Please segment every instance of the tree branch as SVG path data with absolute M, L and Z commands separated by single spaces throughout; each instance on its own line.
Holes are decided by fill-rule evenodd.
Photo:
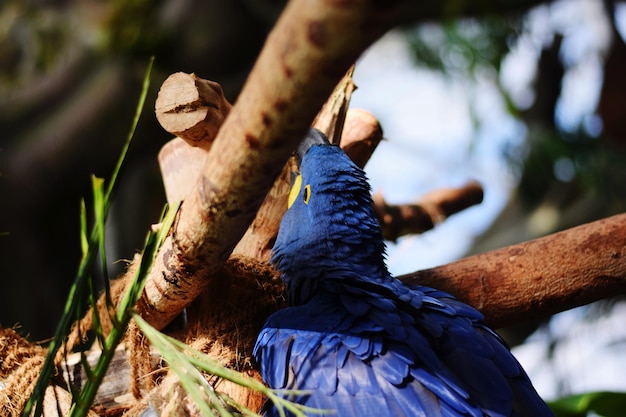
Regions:
M 349 109 L 346 116 L 344 128 L 340 143 L 341 147 L 357 166 L 363 168 L 369 160 L 374 151 L 383 138 L 383 132 L 378 120 L 374 115 L 365 110 L 359 109 Z
M 369 45 L 394 25 L 408 19 L 429 18 L 434 12 L 439 16 L 453 4 L 461 14 L 485 11 L 483 4 L 450 2 L 428 4 L 407 1 L 379 2 L 360 0 L 349 2 L 309 2 L 305 0 L 294 0 L 289 2 L 271 33 L 235 105 L 218 134 L 204 165 L 203 171 L 192 192 L 182 205 L 175 228 L 163 245 L 137 307 L 140 314 L 154 326 L 161 328 L 167 324 L 203 290 L 211 276 L 219 269 L 243 235 L 292 150 L 304 135 L 313 118 L 345 71 Z M 513 3 L 526 6 L 535 2 L 517 0 Z M 501 1 L 493 1 L 494 11 Z
M 225 97 L 220 84 L 216 82 L 200 78 L 193 74 L 179 72 L 169 76 L 162 85 L 155 103 L 155 111 L 158 121 L 165 130 L 183 139 L 192 147 L 199 147 L 208 151 L 221 125 L 232 107 Z
M 445 265 L 417 272 L 399 277 L 405 282 L 431 286 L 448 292 L 479 309 L 485 316 L 487 323 L 496 327 L 547 317 L 554 313 L 626 292 L 626 214 L 621 214 L 538 239 L 473 256 Z
M 137 307 L 138 312 L 155 327 L 161 328 L 167 324 L 205 288 L 210 278 L 226 260 L 254 217 L 265 196 L 296 145 L 304 136 L 314 117 L 339 80 L 364 49 L 391 27 L 390 14 L 395 8 L 364 0 L 350 2 L 309 2 L 305 0 L 296 0 L 289 3 L 270 35 L 235 105 L 218 133 L 205 162 L 203 171 L 192 192 L 182 205 L 173 231 L 163 244 Z
M 446 218 L 467 208 L 482 202 L 483 196 L 483 189 L 477 182 L 473 181 L 459 188 L 437 189 L 423 196 L 414 204 L 392 205 L 387 204 L 380 192 L 374 194 L 373 199 L 375 212 L 380 221 L 385 239 L 392 241 L 396 241 L 398 237 L 408 234 L 418 234 L 431 229 L 437 224 L 443 222 Z

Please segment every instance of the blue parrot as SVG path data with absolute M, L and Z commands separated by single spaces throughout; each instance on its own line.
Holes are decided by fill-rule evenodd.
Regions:
M 259 335 L 254 350 L 254 355 L 261 368 L 262 377 L 271 388 L 282 390 L 284 397 L 305 406 L 327 411 L 332 416 L 482 416 L 553 416 L 552 412 L 537 394 L 526 374 L 499 336 L 482 323 L 483 316 L 475 309 L 436 289 L 403 284 L 388 272 L 385 262 L 385 247 L 380 227 L 372 209 L 371 190 L 364 172 L 353 163 L 339 147 L 331 145 L 321 132 L 312 129 L 298 149 L 300 172 L 293 184 L 288 203 L 273 250 L 271 262 L 282 274 L 290 306 L 271 315 Z M 268 401 L 263 411 L 268 417 L 281 415 L 275 405 Z

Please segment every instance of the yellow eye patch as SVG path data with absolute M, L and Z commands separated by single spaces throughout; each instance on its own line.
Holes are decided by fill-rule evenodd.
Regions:
M 302 184 L 302 178 L 299 174 L 295 179 L 289 194 L 288 201 L 288 209 L 292 206 L 300 192 Z M 304 187 L 303 197 L 304 204 L 308 204 L 310 199 L 311 193 L 310 185 L 308 184 Z
M 288 209 L 292 206 L 296 199 L 300 191 L 302 182 L 302 178 L 299 174 L 295 179 L 292 187 L 289 194 L 288 201 Z

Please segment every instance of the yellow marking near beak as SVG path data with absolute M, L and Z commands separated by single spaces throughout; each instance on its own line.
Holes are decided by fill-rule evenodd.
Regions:
M 289 194 L 288 201 L 288 209 L 292 206 L 296 199 L 300 191 L 302 182 L 302 178 L 299 174 L 295 179 L 292 187 Z

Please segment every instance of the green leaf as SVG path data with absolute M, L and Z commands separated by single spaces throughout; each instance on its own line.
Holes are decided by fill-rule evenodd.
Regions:
M 592 392 L 564 397 L 549 403 L 549 405 L 557 417 L 585 417 L 591 412 L 603 417 L 623 417 L 626 409 L 626 393 L 614 392 Z

